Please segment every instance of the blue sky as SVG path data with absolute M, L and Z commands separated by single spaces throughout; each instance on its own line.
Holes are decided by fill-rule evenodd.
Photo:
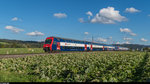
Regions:
M 55 36 L 69 38 L 82 40 L 86 40 L 90 41 L 92 36 L 94 37 L 94 41 L 104 43 L 129 43 L 142 44 L 149 45 L 150 43 L 150 28 L 149 30 L 150 22 L 150 12 L 149 5 L 150 1 L 148 0 L 1 0 L 0 3 L 0 38 L 3 39 L 10 39 L 34 41 L 38 41 L 43 40 L 47 37 L 51 36 Z

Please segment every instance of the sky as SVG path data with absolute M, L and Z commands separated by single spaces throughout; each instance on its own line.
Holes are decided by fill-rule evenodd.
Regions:
M 70 38 L 74 39 L 92 41 L 92 36 L 94 42 L 97 42 L 109 44 L 113 43 L 118 44 L 139 44 L 150 45 L 150 11 L 149 7 L 150 1 L 148 0 L 0 0 L 0 39 L 6 39 L 30 41 L 44 41 L 47 37 L 54 36 L 66 38 Z

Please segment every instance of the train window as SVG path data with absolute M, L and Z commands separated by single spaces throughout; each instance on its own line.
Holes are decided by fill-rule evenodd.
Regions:
M 71 47 L 68 48 L 71 49 Z
M 65 49 L 63 45 L 62 49 Z
M 51 44 L 52 40 L 53 39 L 46 39 L 45 44 Z
M 57 38 L 58 41 L 61 41 L 59 40 L 61 39 Z
M 52 43 L 55 45 L 58 43 L 55 41 Z

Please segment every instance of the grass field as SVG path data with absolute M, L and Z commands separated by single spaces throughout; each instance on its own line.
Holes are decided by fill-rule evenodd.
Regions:
M 93 52 L 87 53 L 57 54 L 41 56 L 36 56 L 21 58 L 16 58 L 0 59 L 0 82 L 142 82 L 140 81 L 145 82 L 149 81 L 150 75 L 150 53 L 142 52 L 130 52 L 126 51 L 124 52 L 117 51 L 113 52 Z
M 4 42 L 0 42 L 0 44 L 9 44 L 5 42 Z
M 32 53 L 44 53 L 44 52 L 43 48 L 0 48 L 0 54 L 26 54 L 29 53 L 27 54 Z

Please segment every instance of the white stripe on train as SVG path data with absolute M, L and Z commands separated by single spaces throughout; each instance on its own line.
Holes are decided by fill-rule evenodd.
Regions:
M 68 46 L 81 47 L 85 47 L 85 44 L 74 43 L 64 42 L 60 42 L 60 46 Z M 92 45 L 93 48 L 103 48 L 103 46 L 97 45 Z M 104 46 L 104 48 L 110 48 L 115 49 L 115 47 L 111 46 Z M 119 47 L 120 50 L 128 50 L 128 48 L 125 48 Z M 87 47 L 91 48 L 91 44 L 87 44 Z
M 81 47 L 85 47 L 85 44 L 73 43 L 64 42 L 60 42 L 60 46 L 70 46 Z M 93 48 L 103 48 L 103 46 L 97 45 L 92 45 Z M 91 47 L 91 44 L 87 44 L 87 47 Z

